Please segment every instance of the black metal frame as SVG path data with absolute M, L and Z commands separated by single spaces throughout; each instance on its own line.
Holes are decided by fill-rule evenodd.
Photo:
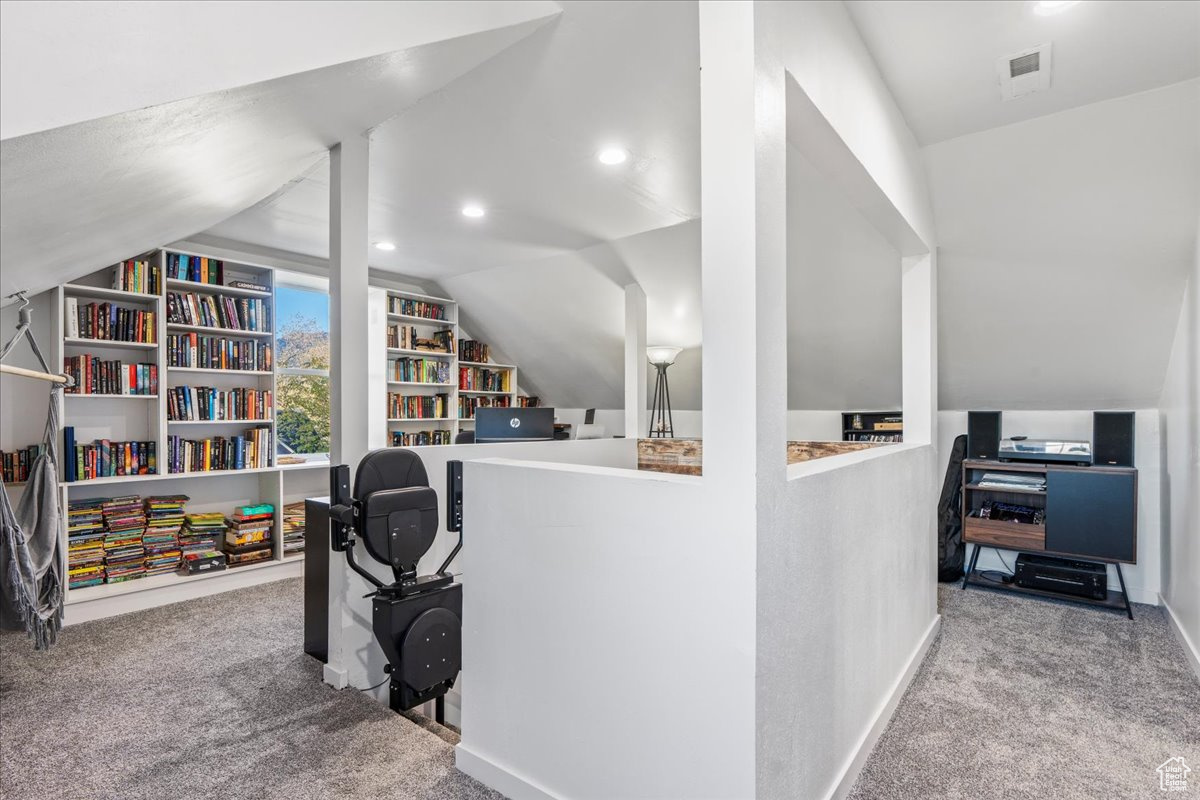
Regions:
M 666 371 L 670 364 L 654 364 L 657 371 L 655 388 L 651 410 L 648 438 L 673 438 L 673 422 Z
M 1119 596 L 1123 605 L 1118 605 L 1109 600 L 1100 600 L 1063 593 L 1022 587 L 1015 584 L 1003 584 L 979 579 L 973 580 L 979 555 L 984 546 L 974 542 L 969 542 L 974 548 L 967 568 L 964 572 L 961 589 L 965 590 L 970 585 L 983 588 L 1014 592 L 1029 596 L 1063 600 L 1125 612 L 1130 620 L 1134 618 L 1120 563 L 1114 562 L 1120 586 Z M 999 547 L 990 548 L 999 551 Z

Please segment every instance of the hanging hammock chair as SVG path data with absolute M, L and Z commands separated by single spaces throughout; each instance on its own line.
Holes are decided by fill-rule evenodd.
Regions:
M 64 519 L 59 496 L 57 451 L 59 392 L 72 382 L 68 376 L 51 373 L 31 331 L 30 303 L 23 293 L 17 293 L 21 304 L 17 332 L 0 352 L 0 373 L 47 381 L 51 384 L 42 450 L 31 465 L 25 489 L 14 511 L 6 488 L 0 481 L 0 621 L 7 630 L 25 630 L 33 640 L 35 649 L 44 650 L 54 644 L 62 624 L 65 574 Z M 27 339 L 43 371 L 39 372 L 2 363 L 20 339 Z

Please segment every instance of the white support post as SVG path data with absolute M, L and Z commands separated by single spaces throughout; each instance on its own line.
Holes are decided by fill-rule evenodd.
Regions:
M 631 438 L 645 437 L 647 430 L 647 365 L 646 350 L 647 344 L 646 295 L 639 284 L 630 284 L 624 287 L 625 297 L 625 398 L 625 436 Z
M 902 313 L 902 405 L 904 420 L 904 439 L 905 443 L 936 444 L 937 416 L 937 330 L 936 253 L 927 253 L 903 258 L 901 291 Z
M 330 212 L 331 452 L 332 464 L 348 464 L 353 472 L 358 462 L 370 449 L 369 403 L 370 345 L 367 224 L 369 147 L 368 134 L 364 133 L 337 144 L 330 150 Z M 348 685 L 347 666 L 358 644 L 351 639 L 362 624 L 351 615 L 350 597 L 361 595 L 361 579 L 350 572 L 342 558 L 331 559 L 329 597 L 328 661 L 323 672 L 325 681 L 341 689 Z
M 781 483 L 786 475 L 786 119 L 783 67 L 762 17 L 761 4 L 716 0 L 700 5 L 701 103 L 701 168 L 703 327 L 703 473 L 721 486 L 742 488 L 747 502 L 754 502 L 757 475 Z M 729 367 L 738 364 L 740 380 L 728 381 Z

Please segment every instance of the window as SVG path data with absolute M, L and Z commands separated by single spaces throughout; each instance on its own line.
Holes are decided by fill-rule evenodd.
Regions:
M 276 301 L 276 369 L 278 454 L 327 457 L 330 447 L 330 346 L 328 281 L 298 274 L 277 272 Z

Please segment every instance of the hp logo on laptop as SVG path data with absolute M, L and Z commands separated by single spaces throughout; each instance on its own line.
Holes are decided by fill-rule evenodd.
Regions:
M 511 427 L 515 429 L 520 427 L 521 423 L 520 418 L 511 418 L 509 423 Z

